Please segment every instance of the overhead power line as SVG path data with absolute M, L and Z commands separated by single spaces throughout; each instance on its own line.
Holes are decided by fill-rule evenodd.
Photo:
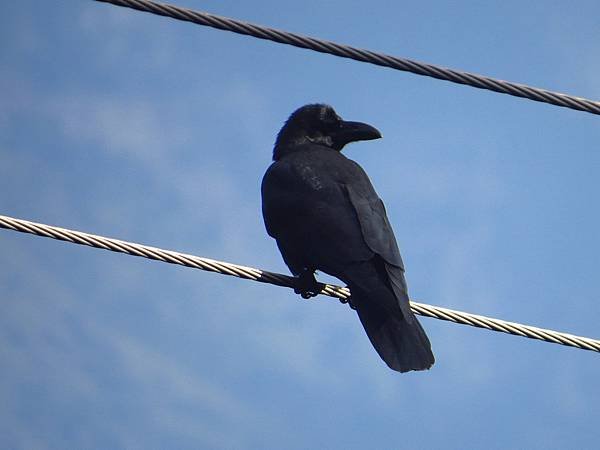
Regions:
M 145 0 L 95 0 L 176 19 L 267 40 L 368 63 L 457 83 L 550 104 L 600 115 L 600 102 L 492 78 L 401 58 L 288 32 L 172 5 Z
M 0 215 L 0 228 L 22 232 L 131 255 L 242 278 L 255 281 L 293 288 L 297 287 L 297 280 L 293 277 L 245 266 L 238 265 L 163 249 L 76 231 Z M 593 339 L 531 326 L 410 301 L 412 312 L 420 315 L 491 330 L 597 352 L 600 352 L 600 340 Z M 351 292 L 346 288 L 321 283 L 322 294 L 337 298 L 343 303 L 347 303 Z

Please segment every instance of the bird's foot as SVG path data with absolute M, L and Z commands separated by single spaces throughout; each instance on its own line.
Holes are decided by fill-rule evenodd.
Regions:
M 344 304 L 348 304 L 348 305 L 352 310 L 356 310 L 356 306 L 352 303 L 352 298 L 350 297 L 343 299 L 339 298 L 340 303 Z
M 294 289 L 294 292 L 301 295 L 303 299 L 309 299 L 316 296 L 320 293 L 322 289 L 320 283 L 317 282 L 314 276 L 314 272 L 307 269 L 304 269 L 301 274 L 297 278 L 297 285 Z

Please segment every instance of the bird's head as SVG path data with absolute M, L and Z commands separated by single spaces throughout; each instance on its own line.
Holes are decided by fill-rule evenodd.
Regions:
M 331 106 L 323 104 L 310 104 L 302 107 L 293 112 L 282 128 L 277 137 L 272 158 L 276 161 L 286 154 L 293 152 L 303 144 L 311 143 L 327 147 L 339 151 L 350 142 L 382 138 L 380 132 L 375 128 L 365 123 L 346 121 L 342 120 Z

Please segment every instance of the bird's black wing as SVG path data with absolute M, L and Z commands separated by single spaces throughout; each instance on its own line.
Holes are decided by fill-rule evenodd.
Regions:
M 404 275 L 404 266 L 393 231 L 388 219 L 383 202 L 376 194 L 370 183 L 366 187 L 350 183 L 345 185 L 351 203 L 358 217 L 363 237 L 370 250 L 381 257 L 384 261 L 389 280 L 405 320 L 410 324 L 414 318 L 410 308 L 407 285 Z
M 348 160 L 338 152 L 320 150 L 319 147 L 308 146 L 304 152 L 299 152 L 271 165 L 264 176 L 261 189 L 263 216 L 268 234 L 276 239 L 279 248 L 286 263 L 292 272 L 297 275 L 305 267 L 321 270 L 334 276 L 342 272 L 345 265 L 355 261 L 362 261 L 372 258 L 373 254 L 364 241 L 358 220 L 343 185 L 330 173 L 336 171 L 339 165 L 342 171 Z

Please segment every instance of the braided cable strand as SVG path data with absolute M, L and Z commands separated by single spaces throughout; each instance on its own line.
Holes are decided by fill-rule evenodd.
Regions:
M 450 69 L 344 45 L 274 29 L 172 5 L 145 0 L 95 0 L 98 1 L 164 16 L 201 25 L 312 50 L 337 56 L 422 75 L 523 98 L 590 113 L 600 115 L 600 102 L 514 83 L 470 73 Z
M 91 234 L 0 215 L 0 228 L 52 238 L 78 244 L 146 258 L 246 279 L 291 288 L 297 287 L 295 278 L 281 274 L 172 251 Z M 593 339 L 477 315 L 411 301 L 411 308 L 415 314 L 510 334 L 564 345 L 592 351 L 600 352 L 600 340 Z M 321 294 L 339 299 L 343 303 L 347 303 L 350 297 L 350 291 L 346 288 L 321 283 Z

